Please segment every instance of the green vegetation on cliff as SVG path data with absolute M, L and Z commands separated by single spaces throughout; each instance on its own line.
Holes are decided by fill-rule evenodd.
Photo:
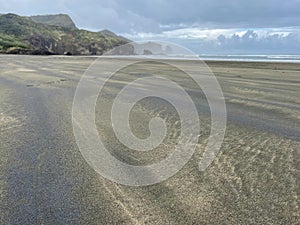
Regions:
M 17 48 L 18 49 L 28 49 L 29 47 L 29 45 L 23 43 L 14 37 L 12 36 L 1 33 L 0 36 L 0 52 L 4 52 L 8 50 L 9 49 Z
M 31 16 L 30 18 L 34 21 L 38 23 L 41 23 L 49 25 L 59 26 L 71 29 L 77 29 L 77 28 L 75 24 L 72 20 L 69 15 L 63 14 L 60 14 L 56 15 L 45 15 Z
M 109 50 L 115 47 L 128 43 L 128 40 L 116 35 L 102 33 L 100 32 L 92 32 L 84 30 L 80 30 L 75 27 L 68 27 L 69 22 L 65 23 L 60 20 L 60 24 L 55 22 L 55 18 L 66 18 L 66 16 L 39 16 L 39 22 L 35 22 L 32 17 L 24 17 L 13 14 L 0 15 L 0 52 L 3 53 L 28 54 L 39 51 L 42 53 L 57 54 L 89 55 L 100 55 Z M 73 22 L 73 21 L 68 17 Z

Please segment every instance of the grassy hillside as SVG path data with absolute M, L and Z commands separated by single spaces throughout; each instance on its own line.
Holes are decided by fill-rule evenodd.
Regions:
M 76 25 L 75 24 L 72 20 L 69 15 L 63 14 L 59 14 L 57 15 L 44 15 L 32 16 L 30 17 L 34 22 L 41 23 L 49 25 L 59 26 L 72 29 L 77 29 Z
M 9 49 L 14 49 L 18 48 L 21 49 L 27 49 L 31 47 L 27 44 L 20 41 L 16 38 L 13 36 L 8 35 L 1 33 L 0 34 L 0 52 L 4 52 L 8 50 Z
M 110 31 L 106 29 L 101 31 L 98 33 L 113 37 L 117 37 L 125 41 L 126 42 L 130 42 L 132 41 L 122 36 L 118 35 L 117 35 L 111 31 Z
M 4 15 L 0 15 L 0 52 L 5 53 L 20 53 L 29 54 L 33 51 L 37 51 L 48 52 L 52 54 L 67 54 L 65 53 L 76 55 L 100 55 L 116 46 L 125 44 L 129 41 L 116 35 L 110 35 L 103 33 L 89 31 L 70 28 L 63 26 L 49 25 L 34 21 L 28 17 L 23 17 L 13 14 L 6 14 Z M 15 51 L 19 49 L 23 51 Z

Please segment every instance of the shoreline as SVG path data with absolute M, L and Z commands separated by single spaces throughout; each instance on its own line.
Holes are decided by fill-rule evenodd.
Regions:
M 47 54 L 43 55 L 35 54 L 12 54 L 0 53 L 0 58 L 1 56 L 16 57 L 41 57 L 46 58 L 44 57 L 53 58 L 102 58 L 106 59 L 110 58 L 117 59 L 131 60 L 144 59 L 149 59 L 149 61 L 154 60 L 175 61 L 191 61 L 189 62 L 197 61 L 201 61 L 207 63 L 244 63 L 248 63 L 253 64 L 251 63 L 259 64 L 263 63 L 274 64 L 300 64 L 300 60 L 260 60 L 228 59 L 222 59 L 224 58 L 216 59 L 205 58 L 197 57 L 185 58 L 177 57 L 179 58 L 173 57 L 156 57 L 142 56 L 144 55 L 138 56 L 115 56 L 93 55 L 67 55 L 51 54 L 47 55 Z

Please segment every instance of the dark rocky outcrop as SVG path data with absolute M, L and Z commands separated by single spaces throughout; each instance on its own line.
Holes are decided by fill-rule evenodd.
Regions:
M 34 50 L 22 49 L 13 49 L 8 51 L 5 53 L 10 54 L 27 55 L 56 55 L 56 54 L 45 49 Z

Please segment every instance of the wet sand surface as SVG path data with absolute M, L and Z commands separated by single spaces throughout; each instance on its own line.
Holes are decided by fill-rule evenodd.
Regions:
M 181 72 L 169 66 L 153 62 L 144 62 L 119 71 L 104 88 L 105 93 L 98 99 L 96 111 L 96 122 L 98 131 L 105 145 L 115 157 L 134 165 L 142 165 L 160 161 L 172 152 L 177 142 L 179 126 L 177 113 L 171 105 L 159 99 L 147 99 L 138 103 L 132 111 L 131 124 L 133 132 L 137 137 L 144 138 L 149 137 L 148 121 L 155 116 L 161 116 L 167 120 L 168 134 L 161 146 L 152 151 L 144 153 L 130 150 L 119 143 L 112 130 L 109 111 L 114 97 L 127 83 L 137 78 L 152 74 L 163 76 L 171 79 L 184 87 L 195 102 L 201 123 L 201 132 L 197 148 L 193 157 L 183 169 L 167 181 L 147 187 L 130 187 L 114 183 L 98 175 L 87 163 L 82 156 L 75 142 L 72 125 L 72 103 L 77 85 L 82 75 L 95 59 L 86 57 L 50 57 L 0 56 L 0 224 L 299 224 L 300 218 L 299 208 L 300 126 L 300 64 L 276 63 L 208 62 L 209 66 L 216 76 L 224 93 L 228 115 L 228 122 L 225 138 L 219 153 L 210 167 L 204 172 L 199 172 L 198 165 L 206 145 L 210 129 L 210 111 L 204 95 L 195 84 Z M 194 61 L 181 61 L 191 70 L 199 71 L 199 64 Z M 112 59 L 100 59 L 111 63 Z M 97 79 L 101 79 L 101 73 Z

